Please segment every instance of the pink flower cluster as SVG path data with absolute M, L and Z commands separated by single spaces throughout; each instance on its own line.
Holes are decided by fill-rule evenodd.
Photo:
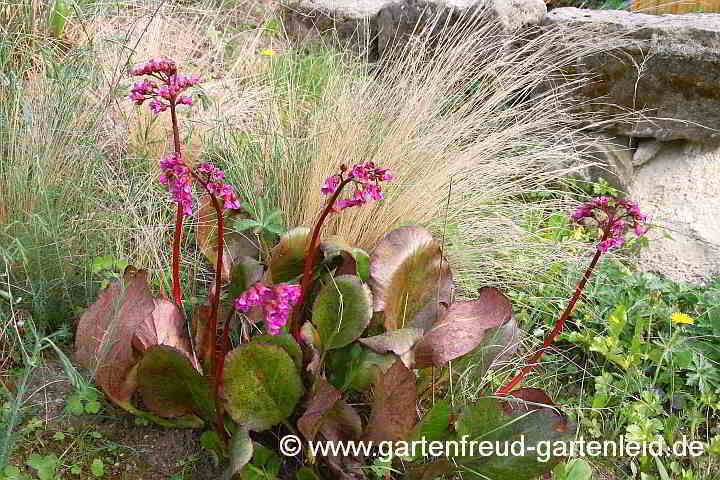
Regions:
M 301 297 L 301 288 L 299 285 L 283 284 L 268 286 L 259 282 L 252 286 L 241 295 L 234 300 L 234 307 L 243 312 L 247 312 L 254 306 L 262 306 L 264 311 L 269 333 L 273 335 L 279 334 L 283 327 L 287 322 L 290 313 Z
M 192 215 L 192 191 L 191 170 L 184 162 L 180 154 L 173 152 L 162 158 L 160 162 L 160 166 L 162 170 L 162 174 L 160 178 L 160 183 L 167 183 L 170 191 L 175 202 L 182 206 L 185 215 Z
M 590 221 L 603 231 L 605 237 L 597 246 L 598 251 L 605 252 L 614 247 L 621 246 L 625 241 L 625 233 L 631 227 L 637 237 L 643 236 L 650 228 L 645 224 L 649 219 L 648 215 L 642 214 L 637 203 L 630 200 L 601 196 L 592 199 L 578 208 L 569 218 L 574 221 L 581 222 Z
M 187 95 L 179 95 L 185 90 L 200 83 L 201 79 L 196 76 L 187 77 L 177 74 L 176 64 L 171 60 L 151 60 L 130 72 L 132 76 L 148 75 L 158 80 L 160 84 L 147 79 L 137 83 L 132 88 L 129 97 L 136 105 L 142 105 L 146 100 L 150 100 L 149 108 L 156 115 L 166 110 L 172 105 L 192 105 L 192 98 Z
M 200 164 L 195 171 L 207 175 L 207 187 L 210 192 L 219 197 L 222 197 L 224 202 L 224 208 L 231 209 L 240 209 L 241 205 L 233 190 L 232 186 L 216 180 L 224 179 L 224 172 L 211 163 L 207 162 Z
M 363 205 L 370 200 L 382 200 L 384 196 L 379 184 L 380 181 L 391 181 L 394 177 L 387 168 L 377 168 L 372 161 L 354 165 L 347 175 L 347 180 L 352 181 L 355 185 L 355 189 L 350 199 L 341 199 L 337 200 L 335 207 L 338 211 L 346 208 Z M 321 190 L 324 195 L 334 194 L 345 180 L 344 176 L 347 171 L 347 166 L 342 165 L 340 174 L 333 175 L 327 178 Z
M 193 170 L 185 164 L 180 154 L 173 152 L 161 159 L 160 164 L 163 173 L 160 178 L 160 183 L 167 183 L 174 201 L 182 205 L 185 215 L 192 216 L 192 180 Z M 232 186 L 218 181 L 224 178 L 224 172 L 211 163 L 205 162 L 194 169 L 195 174 L 201 173 L 206 174 L 207 188 L 213 194 L 223 198 L 224 202 L 224 208 L 231 209 L 240 209 L 241 205 L 234 192 Z

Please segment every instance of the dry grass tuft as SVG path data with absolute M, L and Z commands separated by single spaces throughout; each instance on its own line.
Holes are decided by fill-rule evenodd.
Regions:
M 398 179 L 386 187 L 386 201 L 346 211 L 333 217 L 323 233 L 340 235 L 359 246 L 371 249 L 390 228 L 409 223 L 427 225 L 447 243 L 452 262 L 463 286 L 523 282 L 555 260 L 569 259 L 566 245 L 557 245 L 534 233 L 530 228 L 552 213 L 569 208 L 569 199 L 548 202 L 528 201 L 530 194 L 545 191 L 549 184 L 587 163 L 582 152 L 595 141 L 582 133 L 593 119 L 578 112 L 570 94 L 584 79 L 573 79 L 562 73 L 575 59 L 604 47 L 584 31 L 545 32 L 523 38 L 503 36 L 498 25 L 481 14 L 465 20 L 439 37 L 421 34 L 396 53 L 395 60 L 384 65 L 381 76 L 336 62 L 323 95 L 311 112 L 291 99 L 303 96 L 290 79 L 282 107 L 275 108 L 286 116 L 268 118 L 268 130 L 283 141 L 280 155 L 265 155 L 248 174 L 248 166 L 238 167 L 257 195 L 271 195 L 268 185 L 272 185 L 288 224 L 312 226 L 325 201 L 318 186 L 341 165 L 373 160 L 377 165 L 393 168 Z M 438 43 L 434 54 L 428 53 L 431 42 Z

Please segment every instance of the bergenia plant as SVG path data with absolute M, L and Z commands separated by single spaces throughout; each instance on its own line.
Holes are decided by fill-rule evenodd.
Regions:
M 274 428 L 300 432 L 307 441 L 447 441 L 465 438 L 491 438 L 500 441 L 525 436 L 529 448 L 541 441 L 572 440 L 576 426 L 552 407 L 552 401 L 539 389 L 513 389 L 522 377 L 497 393 L 512 393 L 512 399 L 489 395 L 475 402 L 463 404 L 443 401 L 438 385 L 451 376 L 450 361 L 471 361 L 481 375 L 494 361 L 507 360 L 517 348 L 519 336 L 510 301 L 498 288 L 482 287 L 473 300 L 456 300 L 451 270 L 439 242 L 425 229 L 411 225 L 389 231 L 370 253 L 333 236 L 322 238 L 322 228 L 327 218 L 384 198 L 383 186 L 394 179 L 391 171 L 368 160 L 342 166 L 319 187 L 328 199 L 312 228 L 296 227 L 283 234 L 266 259 L 240 232 L 225 229 L 226 222 L 245 216 L 232 187 L 224 182 L 224 172 L 211 162 L 191 163 L 181 153 L 176 107 L 193 105 L 187 89 L 200 83 L 200 78 L 181 76 L 172 60 L 153 60 L 131 72 L 145 78 L 131 90 L 130 99 L 139 105 L 148 102 L 154 115 L 170 112 L 175 150 L 160 160 L 160 182 L 166 184 L 177 206 L 172 259 L 172 299 L 152 296 L 145 271 L 128 266 L 123 277 L 104 290 L 80 319 L 76 336 L 77 358 L 95 371 L 97 383 L 113 402 L 132 413 L 166 426 L 200 427 L 209 423 L 213 429 L 202 435 L 204 446 L 231 460 L 223 478 L 249 478 L 255 444 L 249 433 Z M 464 455 L 426 464 L 423 458 L 405 455 L 392 461 L 397 469 L 409 465 L 413 478 L 428 479 L 468 470 L 497 479 L 530 479 L 550 470 L 561 458 L 539 463 L 534 453 L 513 457 Z M 184 216 L 199 216 L 194 238 L 216 273 L 206 302 L 185 313 L 179 281 L 179 260 Z M 631 225 L 641 235 L 645 218 L 628 201 L 600 198 L 575 213 L 576 220 L 596 223 L 604 232 L 597 254 L 571 303 L 575 303 L 601 252 L 614 245 Z M 366 478 L 369 458 L 340 454 L 297 470 L 297 478 Z M 424 418 L 417 418 L 417 402 L 434 399 Z M 238 329 L 239 344 L 230 346 L 230 331 Z M 567 317 L 567 311 L 555 327 L 558 333 Z M 191 318 L 191 335 L 186 334 L 187 317 Z M 302 455 L 288 467 L 302 466 Z M 195 200 L 194 188 L 205 195 Z
M 594 198 L 582 205 L 570 216 L 570 220 L 574 221 L 600 232 L 599 238 L 595 253 L 566 308 L 557 321 L 553 329 L 545 338 L 542 346 L 537 349 L 530 358 L 527 365 L 506 385 L 496 391 L 497 395 L 509 395 L 515 386 L 527 376 L 563 329 L 595 268 L 601 255 L 612 248 L 621 246 L 625 243 L 626 233 L 631 229 L 637 238 L 645 235 L 649 228 L 647 224 L 649 217 L 641 212 L 637 203 L 629 200 L 604 196 Z

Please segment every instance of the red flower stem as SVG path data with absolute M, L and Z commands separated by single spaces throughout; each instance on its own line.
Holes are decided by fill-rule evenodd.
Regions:
M 348 178 L 341 181 L 333 195 L 328 202 L 319 219 L 316 223 L 314 229 L 305 259 L 301 288 L 300 298 L 295 309 L 296 314 L 303 311 L 306 293 L 310 285 L 312 268 L 313 262 L 321 228 L 326 218 L 333 209 L 334 204 L 341 193 L 344 186 L 351 182 L 352 178 Z M 298 343 L 302 345 L 300 337 L 300 322 L 296 319 L 297 315 L 291 316 L 289 328 L 293 336 Z
M 183 300 L 179 277 L 180 251 L 182 239 L 183 227 L 183 220 L 184 214 L 182 205 L 178 202 L 176 213 L 175 227 L 172 252 L 172 293 L 178 307 L 182 308 Z M 174 149 L 176 154 L 181 155 L 181 147 L 177 117 L 175 107 L 175 98 L 170 98 L 170 108 L 173 132 Z
M 503 396 L 508 395 L 518 383 L 524 379 L 527 375 L 537 364 L 545 352 L 553 343 L 558 334 L 563 330 L 565 322 L 569 317 L 582 293 L 602 253 L 600 250 L 597 250 L 581 281 L 577 285 L 575 293 L 562 315 L 557 321 L 554 328 L 546 337 L 542 346 L 537 349 L 530 359 L 527 365 L 506 385 L 496 391 L 494 395 Z M 609 228 L 604 234 L 601 241 L 607 240 L 609 233 Z
M 208 328 L 213 340 L 210 346 L 210 352 L 213 389 L 217 415 L 216 422 L 216 431 L 223 439 L 227 440 L 224 425 L 224 413 L 220 391 L 221 376 L 224 359 L 224 345 L 223 336 L 218 339 L 217 328 L 217 318 L 222 281 L 224 242 L 224 218 L 222 208 L 217 198 L 209 189 L 206 182 L 193 173 L 192 175 L 204 188 L 209 195 L 216 213 L 217 223 L 217 229 L 216 233 L 217 241 L 216 247 L 217 251 L 215 274 L 215 290 L 211 300 L 211 309 Z

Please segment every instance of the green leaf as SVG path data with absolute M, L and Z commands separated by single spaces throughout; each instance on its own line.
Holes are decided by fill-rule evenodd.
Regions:
M 446 440 L 449 436 L 450 432 L 449 428 L 450 424 L 450 406 L 448 401 L 444 400 L 438 400 L 415 427 L 408 437 L 409 441 L 425 439 L 428 442 Z
M 370 279 L 370 255 L 362 249 L 358 248 L 353 248 L 351 252 L 355 260 L 356 264 L 356 274 L 364 283 L 368 283 Z
M 57 432 L 53 435 L 53 439 L 59 441 L 61 441 L 65 439 L 65 434 L 62 432 Z
M 74 393 L 67 399 L 66 408 L 69 412 L 75 415 L 81 415 L 85 413 L 82 398 L 78 393 Z
M 80 466 L 78 465 L 73 465 L 71 468 L 71 473 L 75 475 L 78 475 L 82 473 L 82 470 Z
M 95 458 L 92 462 L 90 466 L 90 470 L 92 474 L 96 477 L 102 477 L 104 474 L 104 465 L 103 460 L 99 458 Z
M 42 456 L 38 454 L 32 454 L 26 464 L 35 469 L 40 480 L 55 480 L 55 471 L 59 461 L 57 455 L 53 454 Z
M 539 407 L 537 403 L 549 403 L 549 399 L 542 391 L 535 389 L 521 389 L 512 393 L 519 400 L 511 399 L 503 403 L 495 399 L 485 398 L 463 409 L 455 424 L 459 439 L 467 434 L 469 440 L 488 440 L 492 442 L 510 443 L 519 438 L 523 438 L 525 449 L 522 455 L 456 456 L 452 459 L 459 465 L 463 475 L 472 478 L 480 478 L 484 476 L 495 479 L 529 480 L 549 471 L 562 459 L 554 456 L 563 442 L 568 442 L 574 438 L 575 424 L 562 417 L 551 407 Z M 566 443 L 565 450 L 570 452 L 570 446 Z M 544 448 L 551 443 L 554 449 Z
M 563 480 L 592 480 L 592 470 L 589 464 L 584 459 L 573 459 L 564 465 L 564 477 L 559 477 Z
M 277 235 L 282 235 L 287 232 L 286 231 L 285 227 L 281 225 L 272 223 L 264 225 L 264 229 L 269 232 L 273 233 Z
M 240 424 L 233 435 L 230 446 L 230 464 L 223 476 L 223 480 L 231 480 L 234 475 L 240 472 L 243 467 L 248 464 L 253 456 L 253 443 L 249 435 L 248 429 Z
M 369 289 L 358 277 L 351 275 L 342 275 L 325 285 L 318 294 L 313 305 L 312 322 L 317 329 L 321 342 L 322 351 L 340 348 L 359 338 L 368 325 L 372 316 L 372 297 Z
M 627 322 L 627 309 L 625 305 L 619 304 L 614 309 L 608 319 L 608 326 L 611 337 L 615 338 L 619 338 Z
M 248 218 L 242 218 L 234 221 L 232 224 L 234 230 L 240 232 L 256 227 L 263 225 L 254 219 Z
M 230 298 L 234 299 L 238 297 L 243 293 L 251 286 L 261 280 L 263 273 L 263 267 L 261 263 L 251 257 L 243 256 L 237 259 L 231 270 L 230 278 L 231 282 L 229 290 Z
M 309 241 L 310 229 L 303 227 L 299 227 L 289 231 L 281 237 L 278 244 L 272 249 L 271 254 L 269 269 L 271 279 L 274 284 L 292 281 L 301 275 L 303 271 L 307 247 Z
M 443 258 L 440 246 L 427 230 L 417 227 L 404 227 L 389 232 L 372 252 L 370 264 L 370 286 L 372 290 L 375 311 L 385 311 L 385 329 L 390 330 L 411 327 L 417 327 L 426 331 L 441 317 L 451 300 L 453 286 L 451 273 L 447 261 Z
M 283 348 L 293 360 L 299 371 L 302 371 L 303 365 L 303 354 L 301 348 L 292 336 L 292 335 L 286 333 L 284 334 L 274 335 L 266 334 L 253 336 L 251 341 L 254 343 L 262 343 L 276 345 Z
M 328 359 L 330 374 L 329 381 L 337 388 L 343 391 L 352 390 L 360 391 L 365 390 L 375 382 L 377 375 L 386 373 L 398 358 L 392 354 L 379 354 L 357 343 L 355 343 L 344 348 L 332 351 Z
M 101 406 L 100 402 L 99 402 L 95 400 L 91 400 L 86 403 L 85 407 L 85 411 L 88 413 L 93 414 L 97 414 L 100 410 Z
M 320 478 L 313 471 L 313 470 L 308 467 L 303 467 L 297 471 L 295 475 L 295 480 L 320 480 Z
M 214 420 L 214 405 L 210 383 L 192 365 L 189 359 L 181 352 L 175 348 L 163 345 L 156 345 L 147 350 L 139 364 L 138 371 L 138 389 L 145 405 L 150 411 L 166 417 L 174 417 L 189 413 L 194 413 L 208 421 Z
M 280 346 L 256 343 L 249 343 L 236 348 L 227 355 L 224 371 L 224 381 L 228 412 L 235 421 L 254 431 L 265 430 L 287 419 L 291 414 L 304 393 L 304 388 L 296 366 L 289 354 Z
M 207 430 L 200 435 L 200 447 L 207 451 L 212 459 L 213 463 L 216 467 L 219 466 L 220 459 L 228 456 L 227 448 L 221 440 L 218 434 L 213 430 Z

